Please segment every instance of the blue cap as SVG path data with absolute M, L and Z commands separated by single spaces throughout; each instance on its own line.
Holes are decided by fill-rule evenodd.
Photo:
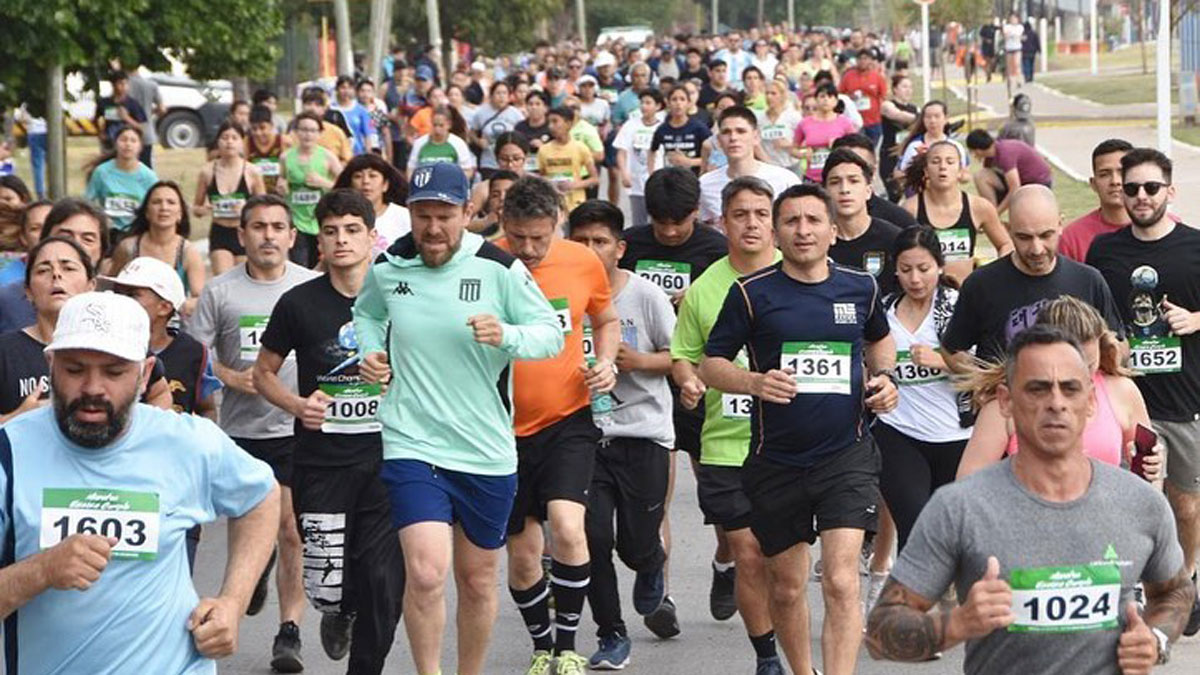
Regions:
M 423 64 L 417 67 L 415 71 L 415 79 L 420 80 L 434 80 L 434 73 L 431 67 Z
M 407 203 L 422 201 L 436 201 L 456 205 L 463 205 L 469 198 L 470 188 L 465 174 L 457 163 L 446 162 L 419 165 L 413 172 L 409 180 L 410 192 Z

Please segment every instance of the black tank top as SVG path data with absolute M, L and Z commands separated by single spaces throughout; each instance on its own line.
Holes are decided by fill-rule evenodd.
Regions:
M 908 125 L 902 125 L 884 116 L 882 119 L 883 123 L 883 130 L 881 150 L 881 155 L 885 152 L 890 153 L 897 142 L 897 134 L 906 129 Z M 918 110 L 917 106 L 911 103 L 905 104 L 893 100 L 891 101 L 898 109 L 911 114 L 917 114 Z
M 976 230 L 971 213 L 969 196 L 963 191 L 962 196 L 962 207 L 958 220 L 948 227 L 939 227 L 930 221 L 925 205 L 923 193 L 918 193 L 918 209 L 916 218 L 919 223 L 933 228 L 938 236 L 944 258 L 948 262 L 953 262 L 971 260 L 974 256 L 976 241 Z

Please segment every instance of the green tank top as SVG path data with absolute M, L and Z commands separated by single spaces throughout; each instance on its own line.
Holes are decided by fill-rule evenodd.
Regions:
M 300 162 L 299 157 L 299 148 L 290 148 L 284 153 L 283 161 L 288 187 L 288 198 L 292 213 L 293 222 L 298 231 L 315 236 L 319 230 L 315 215 L 315 207 L 325 190 L 306 185 L 306 177 L 309 172 L 332 179 L 327 172 L 327 151 L 321 146 L 315 146 L 312 154 L 307 162 Z

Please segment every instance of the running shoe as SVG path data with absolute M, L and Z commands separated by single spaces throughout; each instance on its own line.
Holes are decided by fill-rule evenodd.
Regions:
M 335 661 L 339 661 L 347 655 L 351 640 L 351 634 L 355 618 L 353 614 L 329 613 L 323 613 L 320 625 L 320 636 L 323 649 L 329 658 Z
M 661 639 L 667 639 L 679 635 L 680 627 L 677 617 L 675 605 L 669 594 L 654 612 L 644 617 L 644 623 L 649 630 Z
M 635 610 L 639 615 L 646 616 L 655 611 L 662 603 L 665 595 L 664 567 L 660 564 L 652 570 L 636 572 L 633 590 L 633 602 Z
M 281 624 L 279 631 L 275 638 L 272 653 L 271 667 L 274 672 L 285 673 L 297 673 L 302 672 L 304 668 L 301 656 L 301 641 L 299 628 L 296 623 L 289 621 Z
M 553 671 L 553 664 L 554 658 L 550 651 L 543 650 L 535 650 L 532 656 L 530 665 L 525 675 L 550 675 Z
M 785 675 L 786 673 L 779 656 L 765 658 L 759 657 L 757 661 L 756 671 L 755 675 Z
M 555 675 L 584 675 L 589 661 L 581 655 L 571 650 L 566 650 L 556 655 L 555 660 Z
M 246 611 L 246 615 L 251 616 L 257 615 L 262 609 L 265 603 L 268 591 L 268 585 L 271 572 L 276 561 L 277 550 L 273 550 L 271 555 L 254 589 Z
M 1196 591 L 1196 599 L 1193 604 L 1189 617 L 1182 634 L 1189 637 L 1196 635 L 1200 630 L 1200 587 Z M 1192 577 L 1192 582 L 1195 587 L 1196 581 L 1196 574 L 1194 573 Z
M 723 572 L 717 570 L 714 563 L 712 571 L 712 584 L 710 590 L 710 612 L 714 619 L 721 621 L 731 618 L 737 612 L 735 593 L 736 567 L 731 567 Z
M 588 663 L 590 669 L 597 670 L 620 670 L 630 663 L 631 641 L 629 637 L 622 635 L 611 635 L 599 638 L 599 648 L 591 657 Z

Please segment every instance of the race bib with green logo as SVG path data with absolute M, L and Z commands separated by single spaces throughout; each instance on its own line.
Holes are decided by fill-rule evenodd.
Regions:
M 650 149 L 653 139 L 654 129 L 643 128 L 638 130 L 633 134 L 632 145 L 633 150 L 644 151 Z
M 831 151 L 829 148 L 813 148 L 811 159 L 809 165 L 809 169 L 823 169 Z
M 322 195 L 321 191 L 317 190 L 311 190 L 299 189 L 293 190 L 290 194 L 290 201 L 293 206 L 305 206 L 314 205 L 318 203 Z
M 1008 632 L 1075 632 L 1113 629 L 1117 627 L 1120 608 L 1121 576 L 1119 568 L 1113 563 L 1074 566 L 1013 569 L 1008 579 L 1012 590 L 1012 611 L 1016 619 L 1008 628 Z
M 256 361 L 261 347 L 261 337 L 269 322 L 269 316 L 261 315 L 244 315 L 239 317 L 239 351 L 241 359 L 252 362 Z
M 749 420 L 753 403 L 753 398 L 749 395 L 743 395 L 722 393 L 721 399 L 722 409 L 722 416 L 726 419 L 740 419 Z
M 323 383 L 318 385 L 319 389 L 333 398 L 327 406 L 321 432 L 333 434 L 354 434 L 375 433 L 382 430 L 382 425 L 377 419 L 377 414 L 382 395 L 382 384 L 350 383 L 341 384 Z
M 279 164 L 277 159 L 262 158 L 264 159 L 258 159 L 253 162 L 260 171 L 261 175 L 268 178 L 277 177 L 279 176 Z
M 1130 358 L 1130 366 L 1139 373 L 1144 374 L 1176 373 L 1181 371 L 1182 365 L 1182 348 L 1181 338 L 1177 336 L 1143 338 L 1131 337 L 1129 341 L 1131 349 Z
M 128 195 L 112 195 L 105 198 L 104 205 L 105 214 L 112 218 L 130 219 L 134 217 L 135 212 L 140 204 L 140 200 Z
M 212 202 L 213 210 L 213 217 L 223 219 L 236 219 L 240 217 L 241 211 L 244 204 L 244 200 L 240 198 L 234 198 L 218 198 Z
M 849 342 L 833 341 L 829 342 L 784 342 L 781 349 L 780 368 L 793 370 L 798 394 L 850 394 L 851 360 L 852 346 Z
M 563 334 L 568 335 L 572 333 L 572 322 L 568 299 L 566 298 L 554 298 L 549 301 L 553 309 Z
M 770 125 L 768 126 L 764 126 L 761 130 L 761 139 L 765 141 L 772 141 L 786 138 L 788 134 L 788 130 L 786 126 L 778 125 Z
M 595 348 L 592 329 L 589 323 L 585 323 L 582 328 L 582 340 L 583 354 L 586 360 L 593 361 L 595 358 Z
M 43 491 L 39 545 L 42 550 L 53 547 L 73 534 L 91 534 L 109 537 L 118 540 L 112 551 L 113 559 L 151 561 L 157 558 L 160 526 L 159 499 L 157 493 L 104 489 L 72 488 L 45 488 Z
M 919 366 L 914 362 L 910 351 L 897 351 L 897 361 L 895 370 L 898 382 L 902 386 L 908 386 L 948 380 L 948 375 L 940 369 Z
M 970 234 L 966 228 L 951 228 L 937 231 L 937 235 L 944 258 L 947 262 L 952 262 L 970 260 L 972 256 Z
M 690 263 L 654 260 L 639 260 L 635 266 L 636 274 L 652 282 L 669 295 L 675 294 L 687 290 L 690 285 L 690 277 L 691 267 Z

